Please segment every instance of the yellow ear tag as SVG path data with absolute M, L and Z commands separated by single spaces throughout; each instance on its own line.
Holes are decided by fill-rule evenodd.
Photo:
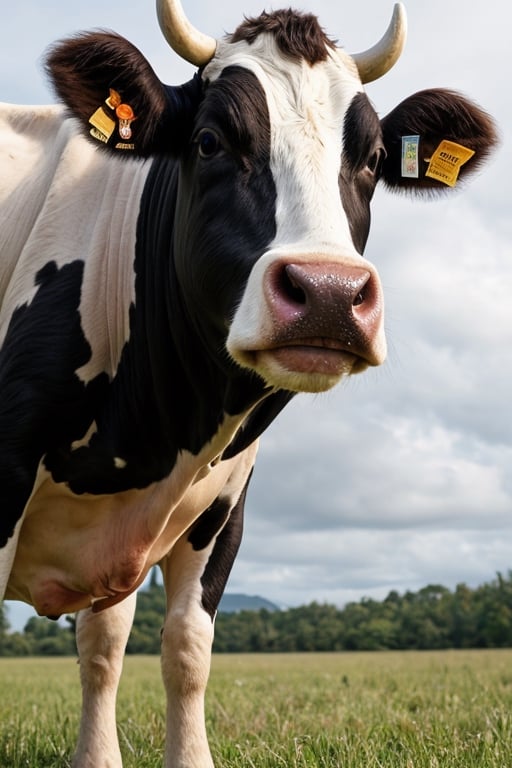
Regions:
M 115 128 L 116 123 L 105 111 L 102 107 L 99 107 L 89 119 L 89 123 L 93 126 L 90 132 L 95 138 L 104 143 L 107 143 Z
M 435 179 L 451 187 L 455 186 L 459 173 L 460 169 L 475 153 L 474 151 L 454 142 L 447 140 L 443 140 L 437 148 L 430 159 L 428 168 L 425 175 Z
M 113 89 L 109 89 L 109 96 L 104 102 L 108 109 L 107 111 L 104 106 L 100 106 L 89 119 L 89 123 L 93 126 L 90 130 L 90 134 L 100 142 L 107 143 L 116 127 L 116 123 L 109 111 L 114 110 L 121 104 L 121 97 L 119 93 Z

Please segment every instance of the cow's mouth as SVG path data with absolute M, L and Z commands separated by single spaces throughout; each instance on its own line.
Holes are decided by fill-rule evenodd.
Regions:
M 346 376 L 364 371 L 368 366 L 368 361 L 355 352 L 351 351 L 347 344 L 335 339 L 323 337 L 288 339 L 252 353 L 257 368 L 261 367 L 276 374 L 279 369 L 283 373 L 298 376 L 314 377 L 318 383 L 312 387 L 318 391 L 331 386 L 334 381 Z M 303 389 L 304 383 L 297 388 Z
M 289 340 L 284 344 L 274 346 L 260 352 L 273 358 L 278 365 L 285 369 L 295 373 L 338 377 L 360 372 L 368 367 L 368 363 L 339 340 L 323 337 L 301 339 Z

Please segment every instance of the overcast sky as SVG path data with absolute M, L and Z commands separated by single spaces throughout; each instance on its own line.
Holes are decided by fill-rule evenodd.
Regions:
M 414 590 L 433 582 L 453 588 L 459 581 L 475 586 L 512 567 L 512 417 L 510 399 L 512 376 L 512 218 L 510 212 L 512 100 L 510 94 L 510 12 L 504 0 L 468 3 L 463 8 L 458 0 L 410 0 L 406 5 L 409 22 L 408 44 L 400 61 L 383 79 L 367 87 L 368 94 L 382 117 L 405 97 L 422 88 L 440 86 L 461 90 L 490 112 L 499 124 L 503 143 L 491 162 L 469 186 L 437 202 L 415 202 L 380 191 L 374 197 L 372 230 L 365 255 L 378 266 L 385 290 L 389 358 L 383 367 L 366 373 L 322 396 L 299 395 L 264 436 L 248 500 L 244 541 L 227 590 L 261 595 L 285 606 L 317 600 L 341 604 L 365 596 L 383 597 L 391 590 Z M 0 100 L 40 104 L 53 100 L 41 72 L 40 57 L 51 41 L 76 30 L 97 27 L 116 29 L 143 50 L 162 80 L 175 84 L 189 78 L 193 69 L 175 56 L 162 40 L 151 0 L 70 2 L 66 0 L 21 0 L 3 5 L 0 32 Z M 316 13 L 325 29 L 351 53 L 370 47 L 382 35 L 393 9 L 391 0 L 361 0 L 351 3 L 314 0 L 294 5 Z M 191 0 L 185 4 L 192 22 L 215 38 L 236 27 L 243 13 L 253 15 L 265 8 L 263 0 L 223 0 L 219 3 Z M 13 625 L 22 620 L 14 606 L 8 614 Z

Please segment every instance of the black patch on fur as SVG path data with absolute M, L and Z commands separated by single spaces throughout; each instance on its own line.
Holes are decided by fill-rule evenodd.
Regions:
M 32 490 L 39 461 L 45 452 L 56 450 L 61 443 L 82 436 L 90 423 L 92 410 L 86 403 L 86 388 L 74 372 L 89 360 L 91 352 L 80 325 L 79 304 L 84 265 L 83 261 L 75 261 L 58 268 L 55 262 L 50 262 L 36 274 L 34 282 L 38 289 L 32 301 L 19 307 L 13 312 L 4 342 L 0 351 L 0 432 L 0 485 L 2 496 L 2 513 L 0 519 L 0 547 L 5 545 L 22 513 Z M 89 389 L 90 395 L 95 388 L 92 384 Z
M 257 437 L 263 433 L 292 398 L 295 393 L 282 390 L 268 396 L 253 410 L 232 441 L 222 454 L 223 459 L 231 458 L 249 446 Z
M 220 497 L 215 500 L 203 513 L 193 526 L 188 536 L 188 540 L 195 551 L 199 551 L 207 547 L 214 537 L 224 524 L 230 512 L 231 506 L 230 501 Z
M 241 542 L 243 531 L 243 515 L 246 495 L 252 472 L 240 496 L 232 509 L 228 520 L 220 532 L 201 578 L 201 583 L 203 588 L 202 597 L 202 605 L 206 612 L 214 619 L 216 611 L 224 590 Z
M 344 148 L 341 165 L 340 188 L 342 203 L 349 223 L 352 239 L 355 247 L 361 255 L 364 251 L 370 228 L 370 204 L 379 176 L 381 163 L 380 155 L 384 156 L 382 134 L 378 117 L 365 93 L 359 93 L 353 99 L 345 116 L 343 142 Z
M 222 381 L 223 409 L 230 413 L 239 412 L 264 394 L 264 384 L 259 378 L 235 365 L 226 355 L 225 344 L 230 323 L 240 301 L 252 268 L 275 236 L 276 191 L 270 167 L 270 122 L 264 93 L 256 77 L 241 67 L 229 67 L 206 90 L 194 124 L 192 141 L 182 159 L 180 173 L 180 192 L 177 204 L 173 254 L 166 264 L 170 272 L 174 306 L 178 307 L 198 344 L 193 354 L 188 353 L 189 339 L 182 335 L 175 340 L 185 365 L 194 369 L 191 380 L 204 380 L 204 372 L 210 371 L 214 382 Z M 204 131 L 214 132 L 218 139 L 218 152 L 206 159 L 200 155 L 199 138 Z M 156 222 L 149 218 L 143 232 L 152 239 Z M 216 397 L 218 382 L 208 398 Z M 153 194 L 160 196 L 160 190 L 153 184 Z M 241 394 L 239 398 L 232 398 L 237 389 Z M 163 245 L 152 250 L 164 251 Z M 231 410 L 235 399 L 237 411 Z
M 336 48 L 334 41 L 330 40 L 319 24 L 316 16 L 309 14 L 304 14 L 288 9 L 269 13 L 263 12 L 258 18 L 248 18 L 238 27 L 230 38 L 231 42 L 237 42 L 245 39 L 250 45 L 256 40 L 258 36 L 265 33 L 273 35 L 280 50 L 286 57 L 295 60 L 303 59 L 311 65 L 327 60 L 329 50 Z

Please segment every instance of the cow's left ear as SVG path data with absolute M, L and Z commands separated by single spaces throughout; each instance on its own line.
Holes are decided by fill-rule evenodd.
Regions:
M 460 179 L 470 176 L 484 163 L 498 142 L 496 127 L 491 117 L 475 104 L 456 92 L 442 89 L 430 89 L 416 93 L 403 101 L 381 121 L 384 142 L 387 155 L 382 171 L 382 177 L 387 187 L 393 191 L 409 191 L 416 194 L 435 194 L 456 185 Z
M 61 42 L 51 48 L 46 61 L 47 71 L 59 98 L 82 124 L 84 134 L 99 147 L 125 157 L 147 157 L 156 153 L 178 154 L 189 134 L 201 92 L 199 76 L 182 86 L 168 87 L 162 84 L 146 59 L 138 49 L 122 37 L 109 32 L 89 32 Z

